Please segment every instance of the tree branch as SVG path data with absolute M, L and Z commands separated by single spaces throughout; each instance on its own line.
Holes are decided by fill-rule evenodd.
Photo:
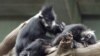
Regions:
M 21 24 L 10 33 L 8 34 L 0 44 L 0 56 L 4 56 L 2 55 L 7 54 L 11 49 L 12 51 L 13 46 L 14 48 L 16 38 L 19 31 L 25 24 L 26 23 L 23 23 Z

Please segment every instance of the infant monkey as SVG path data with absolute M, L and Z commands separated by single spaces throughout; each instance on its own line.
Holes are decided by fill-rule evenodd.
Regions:
M 68 43 L 70 48 L 73 48 L 78 47 L 76 48 L 84 47 L 84 45 L 83 44 L 78 42 L 73 39 L 73 36 L 71 32 L 66 32 L 65 34 L 61 35 L 60 35 L 59 39 L 60 37 L 59 41 L 60 40 L 59 44 L 60 43 L 66 42 L 67 44 L 68 46 Z M 57 46 L 58 48 L 58 45 Z M 68 48 L 68 47 L 67 46 L 67 48 Z

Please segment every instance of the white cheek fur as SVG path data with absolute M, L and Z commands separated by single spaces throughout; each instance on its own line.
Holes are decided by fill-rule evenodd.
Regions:
M 43 18 L 42 21 L 45 27 L 48 27 L 49 26 Z
M 54 20 L 52 23 L 52 27 L 56 25 L 56 22 Z

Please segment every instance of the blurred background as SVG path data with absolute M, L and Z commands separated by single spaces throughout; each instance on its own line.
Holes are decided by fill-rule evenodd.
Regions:
M 0 0 L 0 41 L 2 41 L 4 37 L 8 34 L 22 22 L 23 22 L 33 16 L 37 13 L 38 13 L 38 12 L 44 4 L 52 4 L 57 15 L 59 21 L 63 21 L 67 23 L 66 24 L 78 23 L 82 23 L 89 27 L 90 28 L 95 31 L 98 38 L 99 40 L 100 38 L 100 33 L 99 35 L 100 31 L 100 0 Z

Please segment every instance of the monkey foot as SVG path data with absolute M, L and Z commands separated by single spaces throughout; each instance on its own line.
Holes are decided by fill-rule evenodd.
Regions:
M 59 45 L 58 48 L 56 56 L 60 56 L 64 54 L 65 55 L 63 56 L 69 56 L 69 53 L 71 55 L 70 51 L 72 48 L 73 39 L 73 35 L 70 33 L 68 33 L 64 36 L 63 36 L 62 40 L 61 40 Z M 63 53 L 67 53 L 65 54 Z

